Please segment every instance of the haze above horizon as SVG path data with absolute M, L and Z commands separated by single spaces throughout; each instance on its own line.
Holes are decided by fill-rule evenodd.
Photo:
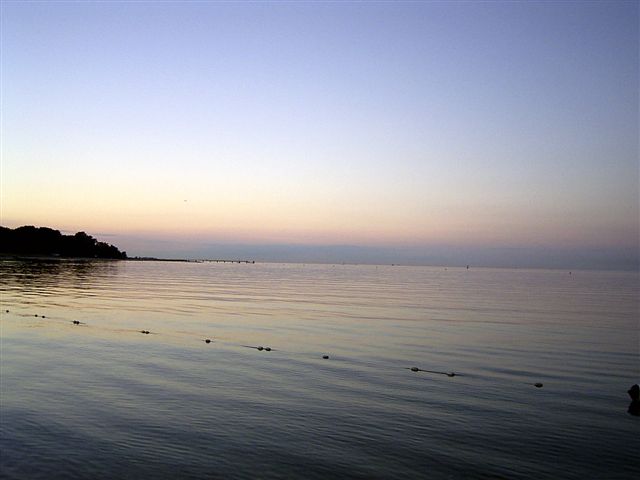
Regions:
M 85 231 L 134 255 L 210 257 L 221 251 L 293 261 L 319 260 L 357 262 L 369 257 L 404 263 L 475 263 L 498 265 L 637 268 L 640 227 L 638 149 L 638 2 L 427 2 L 323 3 L 113 2 L 1 2 L 1 225 L 12 227 L 29 224 L 69 231 Z

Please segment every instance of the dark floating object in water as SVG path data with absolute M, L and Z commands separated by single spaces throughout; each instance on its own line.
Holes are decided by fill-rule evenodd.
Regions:
M 634 384 L 628 391 L 627 393 L 628 393 L 631 399 L 636 401 L 640 400 L 640 387 L 638 384 Z
M 627 392 L 631 398 L 631 402 L 628 408 L 628 413 L 634 416 L 640 416 L 640 387 L 638 384 L 634 384 Z
M 267 346 L 267 347 L 260 346 L 242 345 L 241 346 L 243 347 L 255 349 L 259 351 L 264 351 L 262 350 L 268 351 L 272 351 L 272 348 Z
M 413 372 L 424 372 L 438 374 L 445 375 L 449 377 L 454 377 L 458 375 L 460 375 L 453 372 L 444 372 L 436 371 L 421 369 L 417 367 L 406 367 L 406 369 L 408 369 L 412 371 Z
M 640 415 L 640 388 L 637 383 L 628 390 L 628 393 L 632 400 L 631 404 L 629 407 L 629 413 L 633 415 Z M 423 372 L 444 375 L 451 377 L 459 376 L 460 374 L 453 372 L 448 372 L 428 370 L 413 366 L 414 367 L 404 367 L 414 372 Z M 255 349 L 259 351 L 265 351 L 269 352 L 273 349 L 268 346 L 265 347 L 261 346 L 241 345 L 241 346 Z M 544 383 L 538 382 L 535 383 L 527 383 L 527 385 L 531 385 L 537 388 L 542 388 Z M 85 323 L 78 320 L 73 320 L 72 325 L 80 325 Z M 151 334 L 150 330 L 140 330 L 139 332 L 143 334 Z M 203 341 L 208 344 L 212 342 L 211 338 L 207 338 Z M 329 359 L 329 355 L 323 353 L 322 358 L 325 359 Z M 36 314 L 33 316 L 37 317 L 46 318 L 45 315 Z M 10 313 L 7 308 L 4 313 Z

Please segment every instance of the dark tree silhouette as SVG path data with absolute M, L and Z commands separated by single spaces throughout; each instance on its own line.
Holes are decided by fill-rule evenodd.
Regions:
M 65 257 L 101 258 L 122 259 L 127 259 L 126 252 L 122 252 L 112 245 L 103 242 L 99 242 L 91 236 L 84 232 L 79 232 L 74 235 L 62 235 L 59 231 L 46 227 L 23 226 L 15 229 L 0 227 L 0 253 L 36 255 L 51 255 Z

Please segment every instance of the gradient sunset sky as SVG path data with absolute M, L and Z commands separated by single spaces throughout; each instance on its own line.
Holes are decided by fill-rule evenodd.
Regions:
M 639 234 L 638 97 L 639 10 L 637 2 L 392 2 L 358 3 L 336 2 L 1 2 L 2 109 L 1 224 L 6 226 L 41 225 L 72 232 L 83 230 L 127 250 L 130 255 L 216 256 L 216 245 L 262 246 L 349 245 L 428 257 L 430 252 L 462 249 L 468 252 L 519 248 L 539 252 L 602 252 L 637 262 Z M 279 248 L 280 258 L 287 260 L 287 248 Z

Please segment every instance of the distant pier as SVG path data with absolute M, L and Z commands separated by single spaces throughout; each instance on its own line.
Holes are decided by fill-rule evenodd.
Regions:
M 251 264 L 255 264 L 255 260 L 231 259 L 167 259 L 151 257 L 131 257 L 127 260 L 134 261 L 148 261 L 171 262 L 201 263 L 224 263 Z
M 242 264 L 240 263 L 251 264 L 255 264 L 255 260 L 239 260 L 219 259 L 212 259 L 208 260 L 204 260 L 205 262 L 216 263 L 235 263 Z

